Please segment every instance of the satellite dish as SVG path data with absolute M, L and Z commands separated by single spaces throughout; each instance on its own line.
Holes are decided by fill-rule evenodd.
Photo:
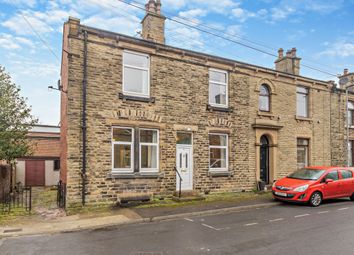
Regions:
M 339 80 L 339 84 L 343 86 L 344 85 L 348 83 L 349 81 L 348 77 L 344 77 Z

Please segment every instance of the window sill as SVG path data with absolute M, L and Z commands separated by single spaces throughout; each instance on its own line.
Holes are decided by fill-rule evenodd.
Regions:
M 163 178 L 164 176 L 163 174 L 159 172 L 153 173 L 126 173 L 110 172 L 112 173 L 108 173 L 106 178 L 109 179 L 154 179 Z
M 308 117 L 295 116 L 295 118 L 298 122 L 302 121 L 306 121 L 312 123 L 313 121 L 313 119 Z
M 275 116 L 272 112 L 262 111 L 258 111 L 257 115 L 260 116 L 274 118 Z
M 217 106 L 209 105 L 208 103 L 207 108 L 207 110 L 211 112 L 213 111 L 226 112 L 233 112 L 233 109 L 230 107 L 225 107 Z
M 136 96 L 124 95 L 123 93 L 119 93 L 119 99 L 122 99 L 124 101 L 134 101 L 150 103 L 155 103 L 155 98 L 153 97 L 142 97 Z
M 223 171 L 209 171 L 208 174 L 209 177 L 231 177 L 232 175 L 230 171 L 226 171 L 227 170 Z

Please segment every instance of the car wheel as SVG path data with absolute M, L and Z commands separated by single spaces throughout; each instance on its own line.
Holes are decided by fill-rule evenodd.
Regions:
M 315 207 L 319 206 L 322 202 L 322 196 L 320 192 L 314 192 L 311 196 L 309 202 L 311 206 Z
M 351 201 L 354 201 L 354 193 L 353 193 L 350 198 Z

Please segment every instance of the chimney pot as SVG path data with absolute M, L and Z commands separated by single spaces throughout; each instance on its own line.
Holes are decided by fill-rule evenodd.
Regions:
M 161 14 L 161 2 L 162 1 L 158 0 L 156 2 L 156 10 L 157 14 Z
M 345 67 L 343 74 L 343 75 L 347 75 L 349 72 L 350 71 L 346 68 Z
M 284 57 L 284 53 L 283 55 L 284 51 L 283 48 L 279 48 L 278 53 L 278 58 L 280 59 Z
M 294 46 L 291 50 L 291 55 L 292 57 L 296 57 L 296 51 L 297 51 L 295 47 Z
M 149 4 L 149 10 L 147 11 L 154 13 L 156 13 L 156 8 L 155 1 L 154 0 L 150 0 L 148 4 Z

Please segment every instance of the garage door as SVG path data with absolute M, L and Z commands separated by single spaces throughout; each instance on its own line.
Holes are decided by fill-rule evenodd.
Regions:
M 26 171 L 25 177 L 26 185 L 29 186 L 45 186 L 45 161 L 43 160 L 27 160 L 25 164 L 25 173 Z

